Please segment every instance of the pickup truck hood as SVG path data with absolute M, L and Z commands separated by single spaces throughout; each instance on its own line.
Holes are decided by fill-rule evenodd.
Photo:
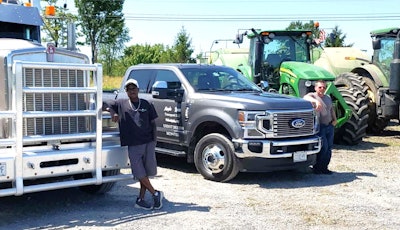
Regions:
M 228 107 L 234 106 L 239 109 L 254 110 L 264 110 L 268 109 L 281 110 L 306 109 L 312 109 L 311 103 L 301 98 L 285 95 L 274 93 L 257 93 L 241 92 L 219 93 L 212 92 L 214 93 L 202 93 L 203 102 L 210 100 L 209 105 L 221 106 L 223 107 L 230 106 Z

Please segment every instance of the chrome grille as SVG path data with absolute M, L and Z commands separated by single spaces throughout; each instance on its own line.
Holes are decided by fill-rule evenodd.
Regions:
M 272 115 L 267 119 L 272 122 L 267 122 L 263 121 L 262 126 L 263 132 L 272 132 L 274 137 L 291 137 L 305 135 L 310 135 L 314 133 L 314 117 L 312 109 L 311 111 L 288 112 L 286 111 L 269 113 Z M 300 128 L 296 128 L 291 125 L 293 121 L 297 119 L 301 119 L 305 122 L 304 126 Z M 269 128 L 265 126 L 270 125 Z
M 23 95 L 23 112 L 38 111 L 75 111 L 88 109 L 87 96 L 83 93 L 27 93 Z M 87 87 L 84 75 L 84 71 L 80 70 L 40 69 L 25 68 L 23 72 L 23 87 Z M 39 117 L 35 118 L 24 118 L 24 135 L 43 135 L 66 134 L 88 132 L 88 127 L 89 119 L 84 117 L 60 117 L 44 118 Z

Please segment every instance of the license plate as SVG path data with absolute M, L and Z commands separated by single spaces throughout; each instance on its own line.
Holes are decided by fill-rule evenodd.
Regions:
M 6 163 L 0 162 L 0 176 L 5 176 L 6 174 Z
M 294 152 L 293 155 L 293 162 L 302 162 L 307 160 L 307 155 L 305 151 L 297 151 L 299 152 Z

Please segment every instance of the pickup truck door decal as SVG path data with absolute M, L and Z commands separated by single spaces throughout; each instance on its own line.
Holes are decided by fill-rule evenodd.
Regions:
M 157 130 L 157 136 L 158 140 L 162 141 L 166 141 L 170 142 L 170 141 L 178 143 L 183 141 L 183 131 L 181 111 L 181 103 L 177 103 L 176 101 L 163 99 L 161 100 L 152 98 L 158 117 L 156 120 Z
M 163 126 L 166 130 L 166 131 L 165 135 L 179 138 L 179 130 L 182 130 L 182 126 L 177 126 L 180 124 L 181 116 L 181 109 L 176 107 L 172 108 L 171 106 L 165 106 L 164 109 L 164 116 L 165 118 Z

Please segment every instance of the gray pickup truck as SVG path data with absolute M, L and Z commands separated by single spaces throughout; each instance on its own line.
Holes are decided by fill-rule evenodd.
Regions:
M 145 99 L 154 104 L 159 117 L 156 121 L 157 125 L 157 145 L 156 152 L 186 158 L 189 163 L 194 163 L 199 173 L 206 179 L 222 182 L 231 180 L 240 172 L 267 172 L 272 171 L 305 168 L 315 163 L 316 156 L 321 147 L 321 141 L 317 135 L 318 129 L 318 120 L 310 102 L 298 98 L 265 92 L 238 72 L 229 67 L 222 66 L 191 64 L 141 64 L 129 68 L 126 72 L 120 89 L 115 98 L 127 97 L 123 85 L 126 80 L 132 78 L 136 79 L 140 86 L 139 97 Z

